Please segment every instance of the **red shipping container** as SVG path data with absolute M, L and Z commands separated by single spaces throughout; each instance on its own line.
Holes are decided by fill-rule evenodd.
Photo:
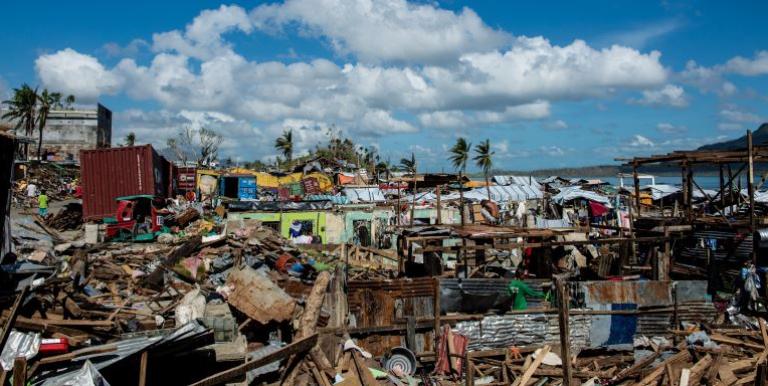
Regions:
M 81 151 L 80 156 L 81 184 L 83 192 L 83 220 L 97 220 L 115 215 L 117 197 L 133 195 L 152 195 L 160 197 L 168 197 L 173 190 L 172 176 L 173 172 L 173 165 L 164 158 L 155 152 L 151 145 L 112 148 Z
M 196 191 L 196 167 L 191 167 L 177 166 L 175 169 L 175 177 L 176 189 L 178 192 L 178 194 L 184 194 L 189 191 Z

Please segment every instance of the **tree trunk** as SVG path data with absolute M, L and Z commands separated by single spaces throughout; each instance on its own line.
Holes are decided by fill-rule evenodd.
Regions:
M 39 127 L 39 139 L 37 147 L 37 153 L 38 161 L 42 161 L 41 155 L 42 145 L 43 139 L 44 121 L 41 121 L 41 123 Z
M 460 208 L 461 212 L 460 215 L 461 225 L 464 226 L 465 224 L 465 207 L 463 191 L 463 173 L 459 172 L 459 182 L 460 204 Z
M 485 174 L 485 180 L 488 197 L 489 202 L 490 201 L 492 200 L 490 186 L 489 178 L 488 174 Z

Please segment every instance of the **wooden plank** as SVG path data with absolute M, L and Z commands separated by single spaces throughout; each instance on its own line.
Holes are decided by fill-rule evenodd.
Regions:
M 25 386 L 27 377 L 27 362 L 25 357 L 20 356 L 20 357 L 15 358 L 13 368 L 13 386 Z
M 561 353 L 563 365 L 563 386 L 571 386 L 572 382 L 572 373 L 570 349 L 569 311 L 569 295 L 565 283 L 565 277 L 558 276 L 555 279 L 558 301 L 558 320 L 561 348 Z
M 690 378 L 690 373 L 691 373 L 690 369 L 682 369 L 680 377 L 679 386 L 689 386 Z
M 512 386 L 525 386 L 534 374 L 542 362 L 544 358 L 550 350 L 550 346 L 544 346 L 544 348 L 537 350 L 536 354 L 536 358 L 531 363 L 525 370 L 522 376 L 516 379 Z
M 138 385 L 141 386 L 145 386 L 146 384 L 147 367 L 148 357 L 148 352 L 144 351 L 141 356 L 140 361 L 139 376 L 139 380 Z
M 248 371 L 261 367 L 276 361 L 284 359 L 295 354 L 306 352 L 316 345 L 318 338 L 317 333 L 290 344 L 277 351 L 260 358 L 221 372 L 208 377 L 192 384 L 191 386 L 212 386 L 221 384 L 234 379 L 244 374 Z
M 363 386 L 379 386 L 379 384 L 374 377 L 362 358 L 361 354 L 357 350 L 353 350 L 352 356 L 354 363 Z
M 12 328 L 17 318 L 20 305 L 24 298 L 27 294 L 29 289 L 28 287 L 24 287 L 21 292 L 17 297 L 12 307 L 4 325 L 0 337 L 0 350 L 5 347 Z

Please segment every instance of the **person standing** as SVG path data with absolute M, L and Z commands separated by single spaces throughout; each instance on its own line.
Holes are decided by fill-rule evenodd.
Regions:
M 543 292 L 534 290 L 523 281 L 523 271 L 519 269 L 515 272 L 515 279 L 511 280 L 508 286 L 508 292 L 513 298 L 513 303 L 512 310 L 522 310 L 527 309 L 528 305 L 527 304 L 526 296 L 542 298 L 546 296 Z
M 48 209 L 48 203 L 49 199 L 47 195 L 45 190 L 41 190 L 38 199 L 39 216 L 44 217 L 47 215 Z

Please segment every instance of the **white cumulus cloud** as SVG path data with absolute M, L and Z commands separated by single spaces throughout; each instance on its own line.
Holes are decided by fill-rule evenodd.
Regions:
M 634 103 L 651 106 L 657 106 L 686 107 L 689 103 L 688 99 L 683 88 L 676 85 L 668 84 L 663 87 L 658 89 L 642 91 L 642 98 L 638 99 L 630 99 L 630 103 Z
M 416 4 L 401 0 L 288 0 L 284 2 L 259 6 L 252 11 L 251 15 L 257 27 L 267 30 L 283 29 L 286 25 L 299 24 L 305 34 L 326 38 L 337 52 L 343 54 L 350 53 L 367 62 L 392 61 L 427 63 L 443 62 L 454 60 L 467 51 L 485 51 L 500 47 L 508 41 L 510 34 L 488 27 L 475 12 L 467 8 L 458 13 L 438 8 L 433 3 Z
M 68 48 L 52 54 L 42 55 L 36 59 L 35 66 L 42 83 L 48 88 L 75 95 L 82 102 L 93 101 L 103 94 L 115 93 L 123 84 L 121 78 L 108 70 L 93 56 L 82 54 L 72 49 Z

